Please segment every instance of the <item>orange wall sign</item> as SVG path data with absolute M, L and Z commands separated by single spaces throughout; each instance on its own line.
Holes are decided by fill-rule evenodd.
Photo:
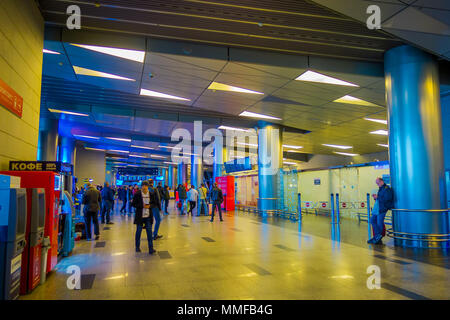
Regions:
M 19 95 L 10 87 L 3 81 L 0 78 L 0 105 L 4 107 L 20 117 L 21 118 L 22 117 L 23 105 L 23 98 Z

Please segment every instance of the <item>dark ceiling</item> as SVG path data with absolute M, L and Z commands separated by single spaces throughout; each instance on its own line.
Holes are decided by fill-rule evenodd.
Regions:
M 143 35 L 158 38 L 198 42 L 212 44 L 268 50 L 287 53 L 304 54 L 375 61 L 382 61 L 384 52 L 389 48 L 399 45 L 400 41 L 381 31 L 371 30 L 361 23 L 345 17 L 305 0 L 216 0 L 212 1 L 192 0 L 86 0 L 82 1 L 64 0 L 39 0 L 40 8 L 47 24 L 65 25 L 67 17 L 66 10 L 69 5 L 74 4 L 80 6 L 82 29 L 91 29 Z

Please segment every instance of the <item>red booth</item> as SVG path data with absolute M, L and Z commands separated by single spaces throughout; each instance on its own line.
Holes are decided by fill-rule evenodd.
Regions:
M 218 183 L 219 188 L 221 189 L 224 197 L 224 200 L 222 204 L 222 208 L 226 211 L 231 211 L 235 209 L 235 180 L 234 176 L 223 176 L 219 177 L 215 177 L 215 182 Z

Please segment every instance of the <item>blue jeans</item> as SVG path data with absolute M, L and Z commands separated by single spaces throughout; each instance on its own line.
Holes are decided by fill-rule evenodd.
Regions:
M 106 213 L 106 223 L 109 223 L 110 221 L 110 214 L 112 207 L 112 202 L 108 200 L 104 200 L 106 201 L 102 201 L 102 205 L 101 218 L 102 223 L 104 223 L 105 221 L 105 215 Z
M 153 247 L 152 226 L 152 222 L 150 217 L 142 219 L 143 223 L 141 224 L 137 224 L 137 227 L 135 237 L 135 243 L 136 249 L 140 249 L 140 242 L 143 226 L 145 226 L 147 238 L 148 240 L 148 245 L 149 251 L 153 251 Z
M 95 224 L 94 225 L 94 232 L 97 237 L 99 234 L 98 214 L 98 212 L 86 212 L 84 218 L 85 218 L 86 234 L 86 239 L 91 239 L 92 237 L 92 227 L 91 223 Z
M 162 202 L 162 207 L 164 210 L 164 212 L 168 214 L 169 199 L 163 199 Z
M 204 208 L 204 213 L 207 217 L 209 215 L 207 201 L 206 203 L 206 199 L 199 199 L 197 211 L 197 215 L 200 215 L 201 213 L 202 208 Z
M 179 200 L 182 204 L 180 209 L 182 214 L 184 213 L 185 208 L 187 208 L 187 199 L 181 199 Z
M 153 235 L 153 237 L 156 237 L 158 234 L 160 224 L 161 220 L 161 217 L 159 208 L 155 207 L 156 208 L 152 208 L 153 216 L 155 220 L 155 225 Z
M 386 212 L 382 213 L 379 213 L 375 215 L 372 215 L 370 219 L 370 224 L 371 222 L 374 232 L 374 239 L 378 239 L 378 240 L 382 238 L 382 233 L 384 225 L 384 221 L 386 213 Z

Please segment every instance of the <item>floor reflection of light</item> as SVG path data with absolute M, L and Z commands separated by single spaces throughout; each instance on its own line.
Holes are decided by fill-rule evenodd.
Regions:
M 126 252 L 118 252 L 110 254 L 113 256 L 117 256 L 126 254 Z
M 106 278 L 103 280 L 111 280 L 122 279 L 126 277 L 128 277 L 128 273 L 120 275 L 119 275 Z
M 350 275 L 337 275 L 329 277 L 331 279 L 354 279 L 354 277 Z
M 237 276 L 239 277 L 250 277 L 257 276 L 257 273 L 252 272 L 251 273 L 241 274 Z

